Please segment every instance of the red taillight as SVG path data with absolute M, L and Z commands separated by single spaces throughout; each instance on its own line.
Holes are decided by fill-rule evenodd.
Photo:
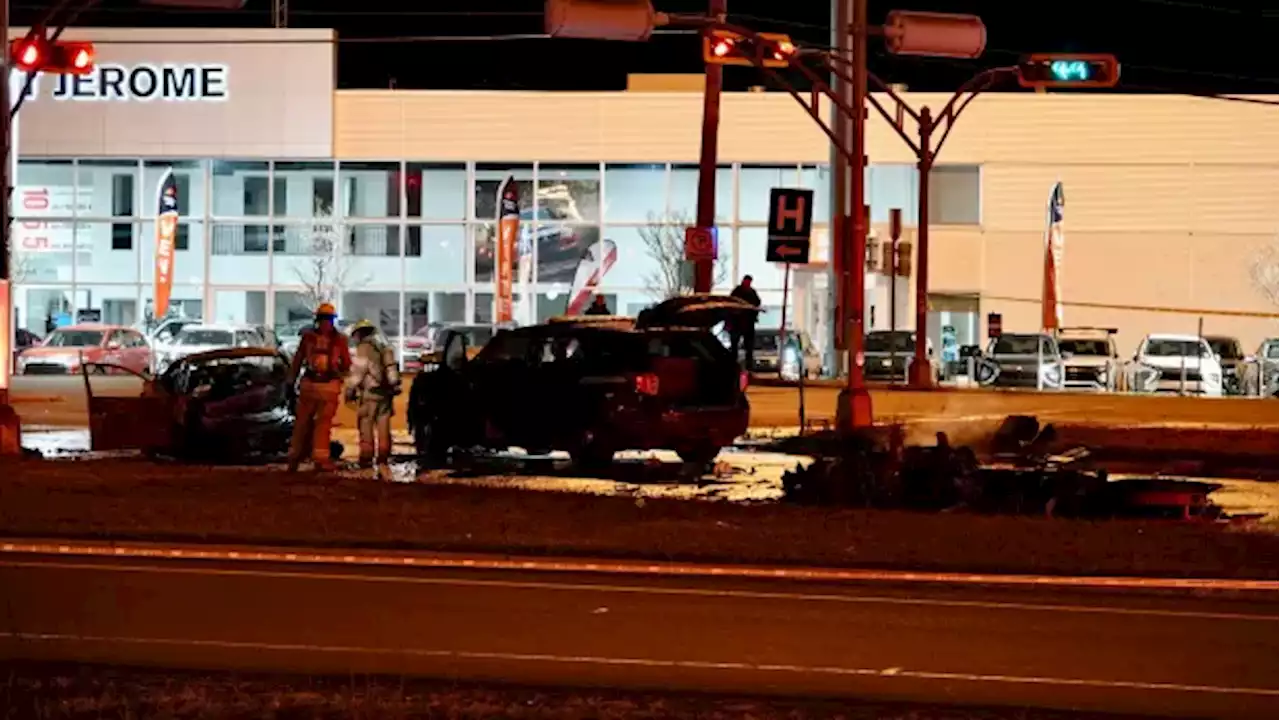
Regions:
M 635 376 L 635 390 L 640 394 L 652 396 L 656 396 L 659 391 L 659 378 L 656 374 L 650 373 L 646 373 Z
M 740 391 L 745 392 L 748 388 L 750 376 L 747 371 L 740 371 Z

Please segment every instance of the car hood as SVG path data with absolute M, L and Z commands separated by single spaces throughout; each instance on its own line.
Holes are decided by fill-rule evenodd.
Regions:
M 688 327 L 708 329 L 721 323 L 742 320 L 753 320 L 758 316 L 760 309 L 740 299 L 724 295 L 695 294 L 671 298 L 641 312 L 634 323 L 637 329 L 660 327 Z
M 172 353 L 184 356 L 188 356 L 220 350 L 229 349 L 234 349 L 230 346 L 218 344 L 216 345 L 168 345 L 167 350 Z
M 77 359 L 81 354 L 90 355 L 100 352 L 101 348 L 96 346 L 80 347 L 51 347 L 40 346 L 28 348 L 22 351 L 22 357 L 28 359 L 40 358 L 45 359 Z
M 1138 361 L 1146 365 L 1163 370 L 1179 370 L 1184 367 L 1190 370 L 1200 369 L 1204 371 L 1220 371 L 1220 366 L 1217 361 L 1210 358 L 1203 358 L 1172 356 L 1141 356 Z

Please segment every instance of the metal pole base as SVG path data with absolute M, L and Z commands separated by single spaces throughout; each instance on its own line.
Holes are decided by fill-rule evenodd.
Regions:
M 846 388 L 841 389 L 837 399 L 837 427 L 840 432 L 847 433 L 874 426 L 871 395 L 867 388 Z

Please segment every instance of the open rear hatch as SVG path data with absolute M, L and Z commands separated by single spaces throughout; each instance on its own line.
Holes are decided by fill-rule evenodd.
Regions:
M 641 312 L 635 322 L 636 329 L 669 328 L 696 328 L 708 330 L 721 323 L 729 322 L 754 321 L 759 309 L 743 300 L 730 296 L 707 294 L 692 294 L 669 299 Z

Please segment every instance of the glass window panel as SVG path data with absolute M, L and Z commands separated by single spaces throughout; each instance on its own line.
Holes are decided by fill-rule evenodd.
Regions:
M 79 215 L 98 218 L 119 217 L 132 217 L 138 213 L 138 165 L 136 161 L 109 160 L 91 160 L 81 159 L 76 170 Z
M 69 217 L 75 214 L 76 198 L 76 176 L 71 160 L 19 160 L 14 193 L 14 217 Z M 87 194 L 84 203 L 88 200 Z
M 771 189 L 780 187 L 793 188 L 801 186 L 797 167 L 793 165 L 785 166 L 742 166 L 739 170 L 738 217 L 739 222 L 750 222 L 767 223 L 770 211 L 769 202 Z
M 405 296 L 408 317 L 406 321 L 407 332 L 420 342 L 425 342 L 431 325 L 436 324 L 462 324 L 466 322 L 466 294 L 462 292 L 408 292 Z
M 400 292 L 372 292 L 350 291 L 343 293 L 340 314 L 345 319 L 351 321 L 367 320 L 375 324 L 388 340 L 397 341 L 401 335 L 400 310 Z
M 613 165 L 605 167 L 605 201 L 604 216 L 606 221 L 644 222 L 654 218 L 660 218 L 666 214 L 667 173 L 665 164 L 647 165 Z
M 495 232 L 496 224 L 492 222 L 471 224 L 471 231 L 474 254 L 474 278 L 476 282 L 493 282 L 496 246 L 495 241 Z M 530 248 L 534 238 L 534 233 L 527 223 L 521 223 L 520 237 L 513 260 L 513 278 L 515 283 L 531 281 L 532 261 Z
M 475 310 L 473 324 L 480 325 L 492 325 L 494 316 L 494 294 L 490 291 L 476 292 L 474 296 L 474 306 Z M 524 299 L 522 293 L 516 292 L 513 296 L 513 313 L 517 319 L 521 318 L 521 314 L 526 308 L 523 304 Z M 526 320 L 527 323 L 533 320 Z
M 14 284 L 71 282 L 73 257 L 70 246 L 74 238 L 70 221 L 66 223 L 68 234 L 66 247 L 60 250 L 41 243 L 49 231 L 43 228 L 51 223 L 40 220 L 15 220 L 13 224 L 15 237 L 10 272 Z
M 76 282 L 137 282 L 139 275 L 139 258 L 137 238 L 138 228 L 133 222 L 91 221 L 78 221 L 74 230 L 76 274 Z
M 519 201 L 522 222 L 530 222 L 533 218 L 533 171 L 530 165 L 477 164 L 475 173 L 474 219 L 489 221 L 496 220 L 497 207 L 497 192 L 502 182 L 508 177 L 514 177 L 519 193 Z
M 178 207 L 180 218 L 202 219 L 206 213 L 205 161 L 197 160 L 166 160 L 164 161 L 146 161 L 143 167 L 141 187 L 141 203 L 139 214 L 144 218 L 153 218 L 158 209 L 159 182 L 166 169 L 172 169 L 175 177 L 178 191 Z
M 70 285 L 59 287 L 46 287 L 17 284 L 13 288 L 14 309 L 17 319 L 17 327 L 33 333 L 42 339 L 61 324 L 71 324 L 73 320 L 72 293 Z
M 399 225 L 385 224 L 353 224 L 344 226 L 343 230 L 345 239 L 344 252 L 353 256 L 386 257 L 400 257 L 401 229 Z
M 602 261 L 603 248 L 598 245 L 601 230 L 595 225 L 549 225 L 541 224 L 532 229 L 532 238 L 536 240 L 537 282 L 569 284 L 575 281 L 580 265 L 587 274 Z M 522 230 L 522 247 L 531 237 Z M 516 275 L 517 283 L 525 278 Z
M 917 217 L 918 171 L 914 165 L 904 164 L 877 164 L 869 167 L 867 171 L 870 176 L 867 186 L 868 200 L 871 206 L 871 223 L 888 223 L 890 208 L 902 209 L 904 225 L 915 226 Z
M 293 290 L 277 290 L 274 294 L 274 307 L 273 311 L 274 329 L 283 341 L 296 337 L 301 328 L 311 325 L 314 319 L 314 313 L 317 302 L 312 302 L 310 297 L 305 291 Z M 282 284 L 289 284 L 286 279 Z
M 335 277 L 340 289 L 349 289 L 369 286 L 390 287 L 400 287 L 402 278 L 402 260 L 400 256 L 401 230 L 399 225 L 362 225 L 345 226 L 346 240 L 341 253 L 337 258 L 338 264 Z
M 465 166 L 456 164 L 411 163 L 407 164 L 406 196 L 407 202 L 406 217 L 448 220 L 465 220 L 467 183 Z
M 667 220 L 676 224 L 693 225 L 696 218 L 698 188 L 698 169 L 696 165 L 677 165 L 672 167 L 670 178 L 670 193 Z M 733 171 L 731 166 L 720 166 L 716 171 L 715 215 L 717 224 L 732 221 L 734 196 L 733 183 Z
M 340 162 L 339 167 L 339 199 L 342 217 L 363 218 L 376 218 L 399 217 L 402 187 L 402 177 L 399 162 Z
M 166 317 L 199 320 L 204 319 L 203 286 L 176 283 L 171 287 L 169 307 Z M 144 283 L 139 288 L 143 308 L 142 323 L 149 331 L 160 324 L 154 316 L 154 284 Z
M 214 293 L 214 313 L 213 322 L 222 323 L 253 324 L 257 325 L 266 324 L 266 290 L 216 289 Z
M 144 319 L 139 303 L 139 287 L 135 284 L 109 285 L 105 284 L 101 285 L 77 283 L 76 289 L 73 295 L 75 302 L 73 317 L 83 317 L 90 314 L 100 316 L 101 322 L 106 324 L 130 326 L 141 324 Z M 133 362 L 142 364 L 133 367 L 148 367 L 149 355 L 143 352 L 141 357 L 132 358 Z
M 604 237 L 614 242 L 617 254 L 615 264 L 604 273 L 600 284 L 601 288 L 669 288 L 676 267 L 683 262 L 683 228 L 672 225 L 653 224 L 640 226 L 604 226 Z M 663 296 L 662 291 L 654 297 Z
M 558 221 L 578 223 L 587 222 L 598 222 L 600 218 L 600 171 L 598 165 L 558 165 L 540 164 L 538 168 L 537 195 L 538 222 Z
M 204 250 L 205 244 L 205 223 L 181 221 L 177 233 L 177 238 L 186 238 L 187 247 L 178 247 L 174 254 L 173 283 L 197 286 L 203 283 L 205 264 Z M 140 250 L 141 279 L 142 283 L 153 283 L 155 272 L 155 252 L 156 242 L 155 223 L 145 221 L 139 224 L 138 243 Z
M 814 214 L 813 221 L 815 225 L 829 224 L 831 219 L 830 186 L 831 180 L 830 167 L 826 165 L 803 167 L 800 172 L 800 177 L 798 186 L 814 190 Z
M 214 160 L 211 167 L 212 183 L 212 211 L 214 216 L 231 217 L 264 216 L 269 215 L 269 168 L 267 162 L 255 161 L 230 161 Z
M 407 235 L 405 269 L 406 285 L 460 284 L 465 282 L 466 264 L 466 242 L 465 225 L 411 225 L 406 228 Z M 418 249 L 410 254 L 409 249 Z
M 274 176 L 275 190 L 273 198 L 273 216 L 292 218 L 322 216 L 332 216 L 335 199 L 335 171 L 333 162 L 276 162 L 274 166 Z
M 752 228 L 741 228 L 737 231 L 738 267 L 738 276 L 733 284 L 745 275 L 752 275 L 757 289 L 782 289 L 783 281 L 782 265 L 766 261 L 767 237 L 767 229 L 762 226 Z
M 267 253 L 272 237 L 270 227 L 265 224 L 255 224 L 216 222 L 211 229 L 211 252 L 209 278 L 210 284 L 266 284 L 269 277 L 269 265 Z
M 975 165 L 941 165 L 933 168 L 930 177 L 930 194 L 929 223 L 965 225 L 976 225 L 980 223 L 980 167 Z
M 537 294 L 537 307 L 536 322 L 545 323 L 551 318 L 567 315 L 568 305 L 574 298 L 567 292 L 552 290 Z M 618 314 L 617 295 L 610 293 L 587 292 L 583 308 L 591 304 L 597 295 L 603 295 L 607 308 L 614 314 Z

